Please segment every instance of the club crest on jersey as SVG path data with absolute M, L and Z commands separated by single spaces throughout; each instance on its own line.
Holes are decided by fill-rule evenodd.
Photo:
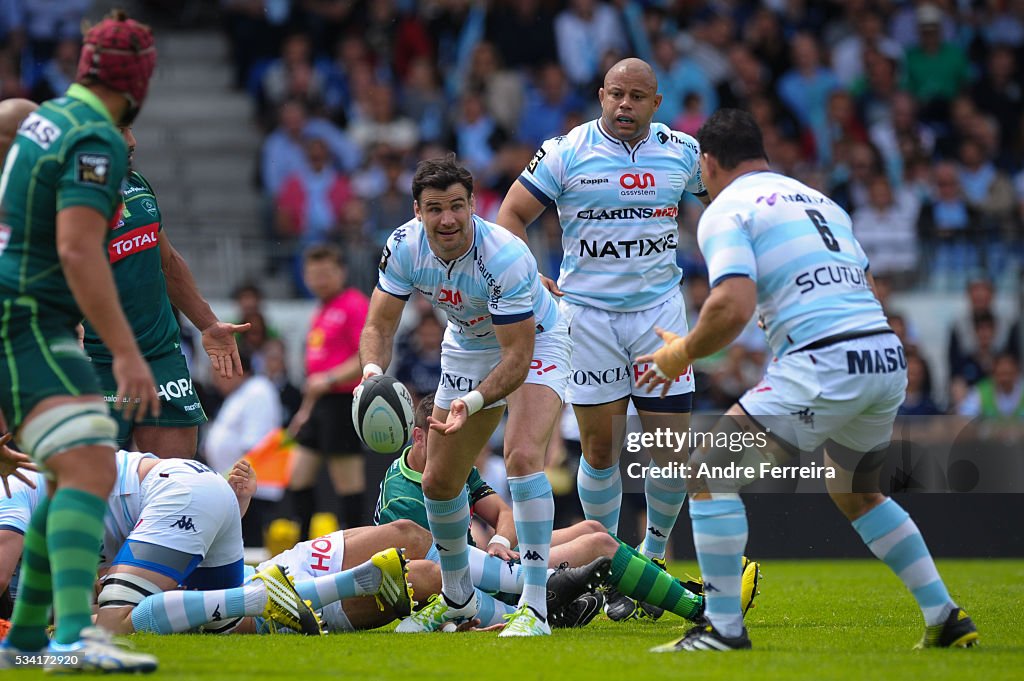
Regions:
M 88 153 L 81 153 L 77 155 L 76 172 L 76 182 L 83 184 L 89 184 L 103 186 L 107 185 L 111 167 L 111 157 L 104 154 Z

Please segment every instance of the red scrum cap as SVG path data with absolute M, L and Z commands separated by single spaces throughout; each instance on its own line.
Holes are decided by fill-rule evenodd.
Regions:
M 131 108 L 138 110 L 145 98 L 149 82 L 156 64 L 156 52 L 153 35 L 149 27 L 131 19 L 122 11 L 115 10 L 109 16 L 90 28 L 85 34 L 77 70 L 76 81 L 93 79 L 124 95 L 130 100 Z

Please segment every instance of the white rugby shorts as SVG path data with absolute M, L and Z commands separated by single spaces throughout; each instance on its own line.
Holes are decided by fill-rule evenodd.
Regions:
M 310 541 L 302 542 L 260 564 L 256 570 L 261 571 L 275 564 L 285 567 L 288 573 L 298 582 L 339 573 L 343 570 L 343 564 L 345 544 L 343 529 Z M 320 612 L 322 620 L 328 631 L 332 633 L 355 631 L 343 609 L 341 601 L 336 601 L 325 606 Z
M 448 409 L 452 401 L 477 388 L 484 379 L 497 365 L 501 357 L 501 348 L 478 350 L 466 350 L 457 345 L 450 331 L 446 329 L 441 354 L 442 375 L 435 397 L 435 405 L 443 409 Z M 573 343 L 569 337 L 564 317 L 560 313 L 558 323 L 554 328 L 536 335 L 534 352 L 525 383 L 546 386 L 552 389 L 564 403 L 566 399 L 566 389 L 569 381 L 571 357 L 573 350 Z M 490 408 L 505 405 L 506 400 L 502 399 L 486 406 Z
M 868 452 L 887 446 L 890 440 L 897 411 L 904 399 L 907 382 L 904 350 L 897 336 L 891 332 L 836 343 L 820 349 L 793 352 L 775 360 L 769 365 L 764 379 L 740 398 L 739 403 L 745 412 L 779 439 L 801 451 L 813 451 L 829 439 L 856 452 Z
M 617 312 L 569 303 L 563 299 L 559 304 L 559 314 L 567 320 L 573 345 L 572 369 L 568 386 L 568 399 L 570 403 L 580 405 L 594 405 L 607 403 L 629 396 L 649 398 L 661 393 L 646 393 L 644 387 L 637 388 L 636 383 L 649 367 L 648 363 L 635 363 L 634 358 L 657 351 L 663 343 L 654 330 L 655 326 L 684 336 L 688 332 L 683 295 L 678 291 L 671 298 L 649 309 L 629 312 Z M 669 390 L 668 395 L 679 395 L 694 392 L 692 369 L 688 369 L 686 373 L 680 376 Z

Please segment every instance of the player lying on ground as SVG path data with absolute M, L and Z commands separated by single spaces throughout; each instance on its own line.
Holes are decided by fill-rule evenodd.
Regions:
M 703 600 L 699 583 L 682 583 L 637 550 L 623 544 L 596 521 L 585 521 L 553 532 L 549 567 L 590 565 L 602 557 L 609 559 L 608 581 L 620 592 L 631 598 L 650 603 L 690 620 L 698 619 L 703 611 Z M 429 432 L 427 420 L 433 409 L 433 395 L 427 395 L 417 404 L 414 413 L 413 442 L 392 465 L 382 482 L 374 520 L 382 526 L 400 519 L 412 520 L 419 529 L 428 527 L 421 485 L 427 440 L 437 436 Z M 523 587 L 523 567 L 514 561 L 519 555 L 493 539 L 485 552 L 471 545 L 469 549 L 470 574 L 474 585 L 485 592 L 519 594 Z M 474 466 L 467 481 L 468 495 L 472 503 L 472 513 L 495 528 L 499 527 L 510 511 L 505 503 L 481 477 Z M 552 625 L 581 626 L 598 613 L 602 601 L 592 596 L 548 611 Z M 752 605 L 757 590 L 758 568 L 756 563 L 750 562 L 744 566 L 744 612 Z M 398 545 L 409 546 L 420 539 L 411 530 L 398 540 Z M 422 610 L 412 617 L 432 621 L 431 613 Z M 512 546 L 517 543 L 513 527 L 509 538 L 501 537 Z
M 775 358 L 761 383 L 743 395 L 715 427 L 727 433 L 770 433 L 769 446 L 759 451 L 734 452 L 729 449 L 698 449 L 689 460 L 693 470 L 739 464 L 741 457 L 752 457 L 754 466 L 786 464 L 824 444 L 826 465 L 837 473 L 825 483 L 830 496 L 872 552 L 902 580 L 921 608 L 927 629 L 918 647 L 966 647 L 978 641 L 976 626 L 950 596 L 918 528 L 901 506 L 878 490 L 898 406 L 904 401 L 907 382 L 903 348 L 874 293 L 866 255 L 854 236 L 850 216 L 832 200 L 804 184 L 770 170 L 759 128 L 749 113 L 724 108 L 711 116 L 698 131 L 704 182 L 714 201 L 699 220 L 698 241 L 708 266 L 712 289 L 694 329 L 684 336 L 658 330 L 665 344 L 653 354 L 636 359 L 655 363 L 639 382 L 666 390 L 695 360 L 718 351 L 738 336 L 757 308 Z M 713 580 L 716 590 L 707 592 L 707 624 L 658 650 L 731 650 L 752 647 L 741 618 L 740 567 L 748 531 L 745 507 L 737 491 L 751 480 L 717 480 L 701 476 L 690 489 L 690 511 L 697 557 L 707 585 Z M 837 273 L 821 280 L 819 272 Z

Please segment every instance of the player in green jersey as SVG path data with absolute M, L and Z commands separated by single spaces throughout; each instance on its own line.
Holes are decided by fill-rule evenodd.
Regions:
M 51 481 L 49 497 L 37 506 L 26 534 L 20 589 L 8 636 L 0 647 L 0 668 L 49 656 L 67 661 L 69 667 L 99 671 L 153 671 L 157 665 L 154 657 L 129 652 L 111 643 L 107 634 L 91 625 L 91 600 L 106 502 L 116 476 L 114 453 L 116 427 L 103 401 L 96 376 L 74 333 L 84 315 L 94 326 L 112 352 L 119 407 L 130 417 L 160 412 L 154 380 L 121 309 L 104 248 L 109 225 L 116 224 L 121 204 L 119 188 L 127 172 L 127 150 L 116 126 L 130 124 L 144 99 L 157 57 L 151 31 L 118 12 L 91 28 L 85 35 L 76 80 L 64 96 L 43 104 L 22 122 L 0 174 L 0 403 L 19 447 L 42 465 Z M 46 636 L 51 604 L 56 626 L 52 641 Z
M 141 351 L 153 372 L 162 406 L 159 416 L 147 416 L 134 421 L 114 415 L 119 427 L 117 439 L 120 448 L 152 452 L 163 458 L 190 458 L 195 455 L 199 425 L 207 420 L 196 393 L 182 352 L 180 329 L 171 305 L 180 310 L 202 332 L 202 342 L 216 371 L 226 378 L 242 371 L 234 334 L 248 330 L 249 324 L 237 325 L 220 322 L 200 293 L 188 265 L 171 244 L 164 229 L 159 205 L 151 185 L 132 165 L 136 141 L 131 127 L 122 127 L 121 132 L 128 147 L 129 173 L 121 191 L 123 202 L 121 218 L 110 230 L 107 242 L 107 252 L 124 310 Z M 113 400 L 116 393 L 111 354 L 91 324 L 86 323 L 84 342 L 107 400 Z

